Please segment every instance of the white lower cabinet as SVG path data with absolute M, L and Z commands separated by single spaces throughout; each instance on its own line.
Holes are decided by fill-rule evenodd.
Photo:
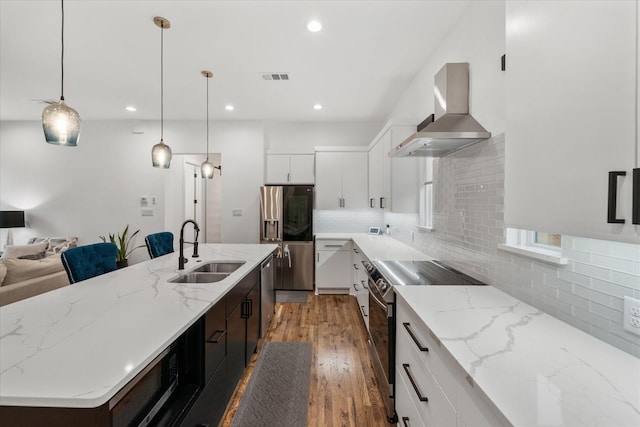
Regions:
M 317 239 L 315 242 L 315 250 L 316 254 L 315 265 L 315 277 L 316 293 L 321 294 L 349 294 L 352 284 L 352 272 L 353 268 L 352 263 L 353 258 L 352 253 L 353 243 L 349 240 L 323 240 Z
M 497 427 L 505 425 L 466 380 L 467 376 L 461 368 L 455 364 L 430 335 L 428 328 L 419 317 L 402 299 L 398 297 L 396 308 L 396 410 L 399 420 L 399 426 L 403 426 L 403 417 L 409 417 L 411 427 L 422 426 L 455 427 L 471 426 L 476 427 Z M 407 398 L 416 410 L 413 414 Z
M 356 245 L 354 243 L 353 252 L 353 270 L 352 274 L 353 282 L 352 288 L 350 293 L 355 296 L 366 326 L 369 330 L 369 305 L 368 282 L 368 278 L 362 262 L 368 260 Z

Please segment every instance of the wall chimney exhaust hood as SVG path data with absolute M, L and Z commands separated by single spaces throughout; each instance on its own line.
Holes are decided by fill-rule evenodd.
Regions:
M 435 113 L 430 116 L 417 127 L 417 131 L 389 152 L 389 157 L 405 157 L 409 156 L 426 157 L 439 157 L 480 141 L 490 138 L 491 134 L 476 121 L 469 113 L 469 63 L 446 63 L 435 76 Z

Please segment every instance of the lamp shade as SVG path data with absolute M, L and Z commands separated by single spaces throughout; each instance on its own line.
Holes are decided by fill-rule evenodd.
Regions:
M 25 218 L 24 211 L 0 211 L 0 228 L 14 228 L 25 227 Z
M 170 167 L 170 162 L 172 158 L 172 152 L 169 146 L 167 145 L 161 140 L 160 142 L 152 147 L 152 163 L 153 167 L 162 168 L 166 169 Z
M 80 116 L 74 109 L 66 105 L 64 101 L 60 100 L 59 102 L 51 104 L 45 108 L 42 114 L 42 122 L 46 140 L 48 143 L 56 145 L 77 146 L 80 129 Z

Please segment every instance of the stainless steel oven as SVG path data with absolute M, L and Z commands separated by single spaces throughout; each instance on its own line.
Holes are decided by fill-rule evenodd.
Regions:
M 396 424 L 398 420 L 395 410 L 395 342 L 396 333 L 395 310 L 395 294 L 392 287 L 401 286 L 442 285 L 482 285 L 484 284 L 438 261 L 376 261 L 372 262 L 362 261 L 369 278 L 369 340 L 376 377 L 385 405 L 388 421 Z
M 371 263 L 365 261 L 363 264 L 369 277 L 368 281 L 369 299 L 369 327 L 371 355 L 378 385 L 385 405 L 388 422 L 397 424 L 397 417 L 395 413 L 394 395 L 395 369 L 395 354 L 393 350 L 395 341 L 395 295 L 389 285 L 376 270 Z

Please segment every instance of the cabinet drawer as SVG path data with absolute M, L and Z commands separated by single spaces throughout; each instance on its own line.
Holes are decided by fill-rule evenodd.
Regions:
M 416 356 L 430 371 L 433 376 L 455 406 L 456 393 L 458 386 L 457 376 L 462 374 L 462 370 L 454 372 L 453 362 L 448 360 L 447 355 L 442 353 L 440 346 L 430 334 L 427 328 L 419 317 L 410 309 L 399 300 L 398 303 L 399 308 L 397 312 L 397 350 L 399 353 L 409 348 Z M 418 346 L 428 349 L 427 351 L 422 351 Z
M 410 353 L 408 355 L 400 356 L 396 362 L 396 378 L 401 378 L 409 390 L 409 394 L 416 407 L 417 411 L 426 426 L 430 426 L 455 427 L 457 422 L 457 415 L 454 408 L 445 394 L 427 368 L 416 358 L 414 354 Z
M 459 387 L 457 393 L 457 400 L 456 407 L 459 419 L 462 421 L 462 425 L 466 425 L 476 427 L 497 427 L 509 425 L 506 420 L 502 420 L 503 417 L 493 412 L 493 410 L 482 398 L 478 393 L 481 393 L 474 389 L 464 376 L 459 377 Z
M 226 326 L 225 303 L 224 299 L 214 305 L 205 315 L 205 380 L 208 380 L 218 367 L 226 355 Z
M 352 244 L 351 240 L 346 239 L 344 240 L 316 240 L 315 245 L 316 250 L 330 250 L 334 251 L 343 250 L 352 250 Z
M 404 378 L 400 372 L 401 369 L 396 368 L 396 377 L 395 404 L 398 420 L 397 427 L 426 427 L 416 407 L 413 396 L 413 391 L 410 384 L 406 384 Z

